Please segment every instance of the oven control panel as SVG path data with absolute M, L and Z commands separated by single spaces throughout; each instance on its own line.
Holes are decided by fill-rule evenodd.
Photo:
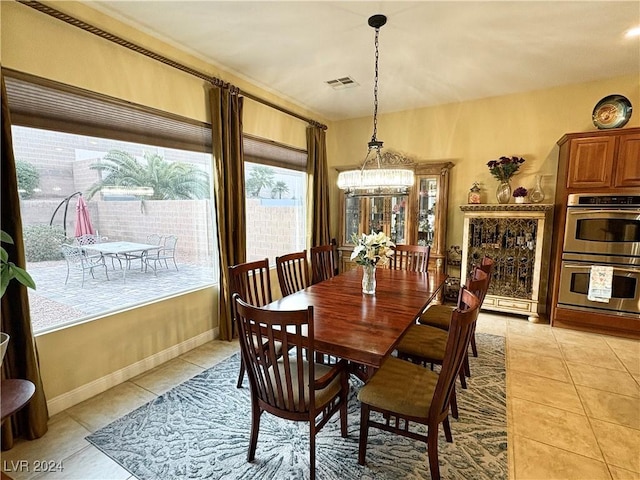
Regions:
M 629 207 L 640 206 L 640 195 L 620 195 L 598 194 L 572 194 L 568 196 L 568 206 L 578 207 L 581 206 L 618 206 Z

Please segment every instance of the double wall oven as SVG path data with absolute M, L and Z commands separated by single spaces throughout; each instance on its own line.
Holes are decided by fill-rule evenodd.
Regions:
M 558 306 L 567 309 L 604 313 L 640 319 L 640 191 L 638 195 L 580 194 L 569 195 L 568 200 L 558 299 Z M 590 299 L 590 280 L 593 266 L 611 267 L 613 274 L 609 283 L 610 291 L 610 298 L 602 299 Z

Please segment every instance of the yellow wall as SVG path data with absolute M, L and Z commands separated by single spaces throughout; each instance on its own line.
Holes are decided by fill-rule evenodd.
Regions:
M 483 203 L 496 203 L 495 192 L 497 181 L 490 175 L 486 162 L 504 155 L 515 155 L 524 157 L 526 161 L 512 180 L 512 188 L 522 185 L 528 189 L 535 185 L 535 174 L 542 174 L 545 203 L 553 203 L 555 188 L 558 150 L 556 142 L 564 133 L 596 130 L 591 121 L 593 107 L 601 98 L 614 93 L 627 96 L 633 105 L 640 105 L 640 72 L 635 75 L 550 89 L 380 115 L 378 119 L 378 136 L 386 148 L 402 152 L 416 159 L 437 161 L 450 160 L 455 164 L 450 173 L 450 188 L 447 245 L 462 245 L 463 216 L 458 205 L 466 204 L 468 191 L 475 180 L 483 187 Z M 356 164 L 363 160 L 367 142 L 371 136 L 372 124 L 371 118 L 361 118 L 333 123 L 327 147 L 330 166 L 342 166 Z M 626 127 L 640 126 L 640 116 L 635 111 Z M 339 198 L 338 188 L 333 187 L 332 208 L 337 209 Z M 338 230 L 338 219 L 335 214 L 331 223 L 336 235 Z
M 38 336 L 37 341 L 45 391 L 53 413 L 124 380 L 145 366 L 150 367 L 206 340 L 218 331 L 218 287 L 214 287 Z M 204 81 L 133 52 L 18 3 L 2 1 L 0 5 L 0 56 L 2 66 L 202 121 L 209 121 L 207 98 L 208 84 Z M 55 8 L 112 33 L 208 74 L 230 82 L 244 90 L 319 121 L 323 120 L 221 70 L 116 21 L 84 5 L 73 2 L 46 2 Z M 306 148 L 306 123 L 250 100 L 245 100 L 244 132 L 301 148 Z

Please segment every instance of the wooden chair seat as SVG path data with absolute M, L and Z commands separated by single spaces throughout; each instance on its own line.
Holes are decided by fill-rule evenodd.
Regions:
M 418 322 L 424 325 L 428 325 L 445 330 L 449 329 L 451 314 L 455 307 L 451 305 L 432 305 L 418 318 Z
M 402 338 L 397 347 L 397 349 L 402 355 L 414 358 L 418 358 L 429 363 L 441 364 L 443 359 L 448 336 L 448 332 L 442 329 L 425 325 L 412 325 Z
M 280 378 L 284 378 L 288 369 L 291 371 L 291 396 L 294 405 L 300 403 L 300 391 L 303 390 L 304 404 L 305 408 L 309 408 L 309 362 L 302 360 L 302 372 L 299 371 L 298 361 L 294 358 L 288 357 L 289 367 L 285 366 L 285 358 L 281 357 L 277 362 L 277 366 L 280 374 Z M 339 394 L 342 387 L 340 376 L 336 376 L 326 387 L 315 391 L 315 404 L 316 408 L 321 408 L 326 405 Z M 292 409 L 294 406 L 289 404 L 289 387 L 287 383 L 283 383 L 283 392 L 281 397 L 278 391 L 274 392 L 276 402 L 281 408 Z M 329 374 L 333 371 L 333 366 L 315 363 L 314 376 L 316 381 Z M 276 384 L 275 374 L 271 366 L 269 372 L 272 382 Z M 299 374 L 302 373 L 303 379 L 303 389 L 299 389 Z M 284 406 L 281 402 L 284 397 Z
M 427 416 L 438 379 L 438 374 L 422 367 L 390 356 L 367 384 L 359 390 L 358 397 L 360 401 L 378 409 L 392 411 L 407 417 L 416 417 L 423 418 Z

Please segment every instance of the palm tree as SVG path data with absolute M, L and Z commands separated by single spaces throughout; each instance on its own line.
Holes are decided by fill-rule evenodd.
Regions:
M 288 193 L 289 189 L 285 181 L 277 181 L 271 191 L 272 197 L 273 199 L 277 194 L 279 199 L 282 199 L 282 194 L 284 193 Z
M 169 162 L 157 153 L 144 152 L 144 162 L 141 162 L 130 154 L 119 150 L 110 150 L 102 160 L 89 167 L 102 173 L 103 178 L 90 187 L 88 194 L 89 200 L 104 187 L 110 186 L 123 187 L 151 187 L 154 193 L 148 198 L 152 200 L 195 199 L 210 198 L 209 176 L 205 171 L 192 164 L 173 162 Z
M 270 188 L 274 185 L 273 178 L 275 174 L 273 169 L 267 166 L 258 165 L 253 167 L 250 172 L 245 184 L 246 190 L 251 197 L 259 197 L 262 188 Z

